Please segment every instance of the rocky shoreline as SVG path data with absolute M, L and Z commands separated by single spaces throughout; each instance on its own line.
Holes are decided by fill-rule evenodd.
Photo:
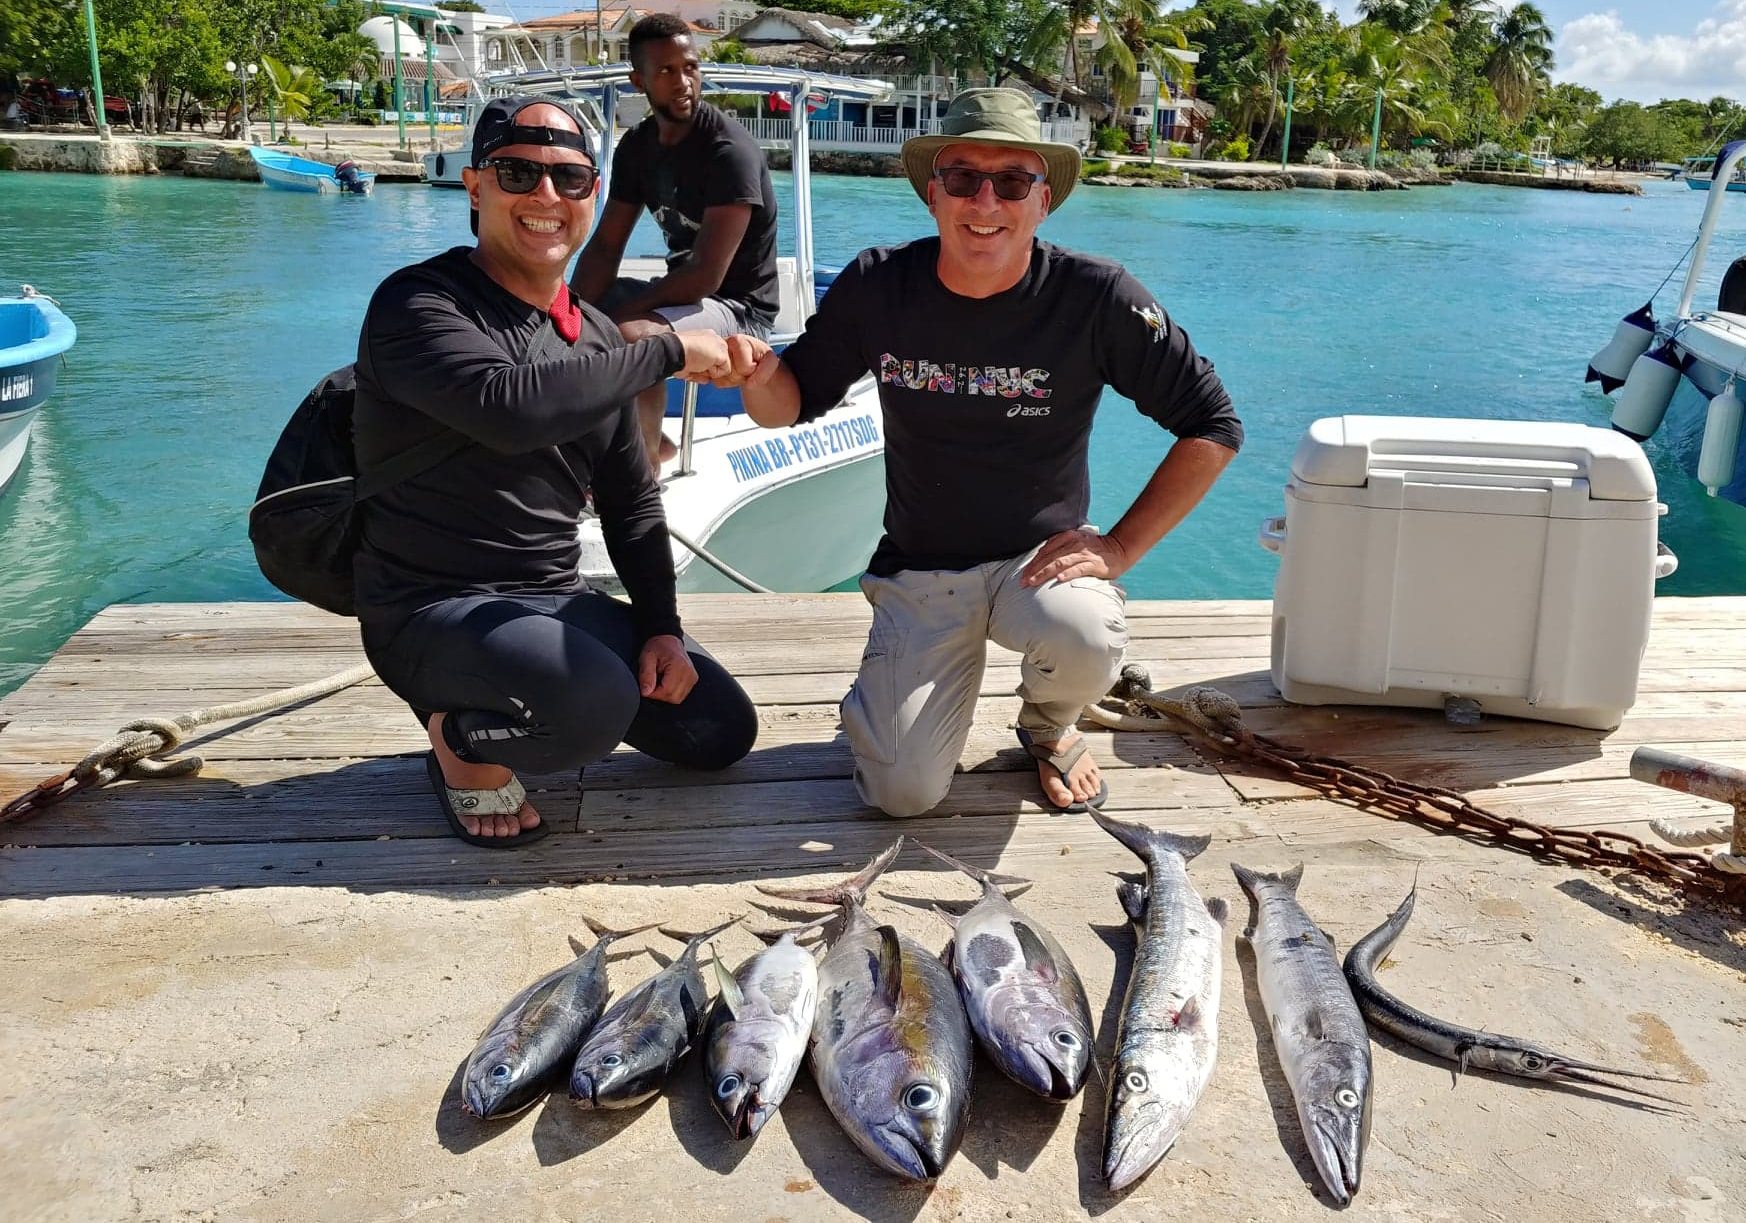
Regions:
M 100 142 L 95 136 L 0 133 L 0 168 L 23 170 L 102 174 L 177 174 L 193 177 L 259 182 L 260 176 L 246 145 L 238 141 L 193 140 L 172 138 L 122 137 Z M 406 159 L 380 149 L 297 145 L 286 148 L 296 155 L 332 165 L 352 159 L 365 171 L 376 173 L 378 182 L 423 182 L 422 162 L 409 153 Z

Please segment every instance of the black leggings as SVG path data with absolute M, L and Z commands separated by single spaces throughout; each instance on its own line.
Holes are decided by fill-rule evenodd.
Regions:
M 548 773 L 575 769 L 606 757 L 621 741 L 656 759 L 701 769 L 722 769 L 743 757 L 756 741 L 757 711 L 741 686 L 689 636 L 683 640 L 700 679 L 680 705 L 641 698 L 637 677 L 637 652 L 630 608 L 606 595 L 586 591 L 568 595 L 462 596 L 420 610 L 400 625 L 363 624 L 365 653 L 387 687 L 409 703 L 425 726 L 432 712 L 446 712 L 445 739 L 463 760 L 504 765 L 519 773 Z

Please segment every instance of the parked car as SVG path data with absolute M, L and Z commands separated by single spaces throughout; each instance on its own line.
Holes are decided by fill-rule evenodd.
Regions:
M 21 82 L 19 100 L 22 108 L 30 123 L 38 126 L 54 123 L 75 123 L 80 121 L 80 103 L 85 91 L 77 88 L 59 88 L 46 79 L 34 79 Z M 133 120 L 132 106 L 126 98 L 107 95 L 103 98 L 106 122 L 131 124 Z

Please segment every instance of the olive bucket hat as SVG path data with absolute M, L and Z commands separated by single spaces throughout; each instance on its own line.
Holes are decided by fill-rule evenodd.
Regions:
M 935 159 L 941 149 L 956 144 L 973 143 L 1025 149 L 1041 156 L 1050 192 L 1050 213 L 1059 208 L 1078 181 L 1081 155 L 1073 145 L 1043 140 L 1035 105 L 1026 93 L 1013 89 L 988 87 L 965 90 L 955 97 L 939 123 L 939 133 L 911 138 L 902 145 L 902 164 L 917 194 L 927 201 L 927 184 L 933 176 Z

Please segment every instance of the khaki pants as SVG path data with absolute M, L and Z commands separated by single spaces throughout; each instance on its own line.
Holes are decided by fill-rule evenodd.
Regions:
M 1077 722 L 1084 705 L 1106 694 L 1118 674 L 1128 642 L 1121 587 L 1095 577 L 1025 588 L 1018 577 L 1032 553 L 962 571 L 904 571 L 888 579 L 865 575 L 859 584 L 873 609 L 873 623 L 857 678 L 841 705 L 842 722 L 856 762 L 856 784 L 863 801 L 894 816 L 917 816 L 937 806 L 945 797 L 971 727 L 989 640 L 1022 655 L 1019 724 L 1039 739 L 1054 739 Z

